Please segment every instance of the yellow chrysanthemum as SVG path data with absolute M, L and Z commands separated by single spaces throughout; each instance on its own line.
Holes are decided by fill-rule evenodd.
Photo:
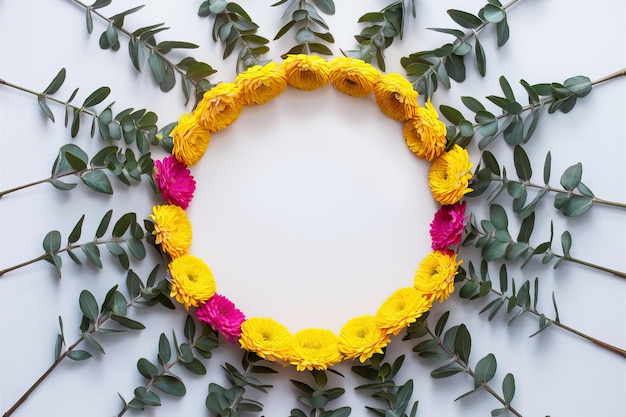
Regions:
M 395 73 L 389 73 L 381 76 L 375 85 L 374 90 L 375 99 L 379 107 L 388 118 L 402 122 L 412 118 L 416 115 L 418 106 L 417 99 L 418 94 L 413 88 L 412 84 L 405 78 L 399 74 Z
M 287 360 L 291 350 L 292 338 L 291 334 L 285 326 L 270 318 L 262 318 L 254 317 L 248 319 L 242 323 L 241 330 L 241 336 L 239 341 L 243 349 L 253 352 L 262 357 L 270 361 L 278 361 Z
M 435 251 L 426 256 L 420 263 L 414 279 L 414 287 L 420 292 L 426 295 L 433 302 L 436 300 L 440 302 L 448 298 L 450 294 L 454 291 L 454 278 L 462 261 L 456 262 L 457 255 L 451 252 Z
M 263 66 L 256 65 L 249 68 L 237 76 L 233 83 L 241 87 L 241 96 L 244 104 L 264 104 L 282 93 L 287 88 L 287 77 L 284 68 L 279 64 L 275 62 L 271 62 Z
M 396 290 L 380 307 L 375 316 L 375 320 L 378 326 L 389 334 L 397 335 L 401 330 L 417 320 L 423 314 L 431 308 L 432 301 L 426 297 L 414 287 L 406 287 Z
M 372 93 L 375 85 L 381 75 L 379 71 L 371 65 L 359 59 L 344 57 L 337 57 L 329 62 L 329 75 L 332 85 L 341 92 L 354 97 L 364 97 Z
M 299 89 L 309 91 L 319 88 L 327 84 L 329 80 L 329 66 L 328 61 L 318 56 L 301 54 L 290 55 L 283 61 L 282 65 L 285 70 L 288 82 L 292 86 Z
M 204 93 L 203 98 L 198 105 L 195 111 L 199 114 L 200 120 L 210 132 L 215 132 L 224 129 L 235 121 L 244 109 L 244 102 L 241 96 L 241 87 L 233 83 L 221 83 Z
M 189 166 L 195 165 L 203 156 L 210 142 L 210 132 L 200 121 L 198 114 L 194 112 L 190 116 L 187 112 L 181 116 L 175 128 L 171 131 L 170 135 L 173 139 L 173 145 L 172 154 L 179 161 Z
M 215 294 L 216 290 L 216 284 L 211 271 L 203 260 L 191 255 L 184 255 L 173 260 L 168 267 L 171 278 L 171 288 L 170 297 L 175 297 L 178 302 L 184 305 L 187 310 L 191 307 L 198 307 L 203 304 Z
M 358 357 L 361 363 L 364 362 L 376 353 L 383 353 L 383 349 L 390 341 L 390 336 L 378 326 L 374 317 L 370 315 L 364 315 L 349 320 L 341 329 L 339 337 L 339 350 L 347 359 L 353 359 Z
M 294 334 L 291 354 L 289 361 L 298 371 L 311 370 L 324 370 L 342 360 L 342 356 L 338 348 L 338 337 L 331 331 L 326 329 L 312 328 L 307 328 Z
M 153 233 L 156 237 L 155 243 L 161 245 L 161 249 L 173 259 L 186 255 L 189 251 L 192 241 L 192 226 L 184 210 L 180 207 L 176 205 L 157 205 L 153 207 L 153 213 L 150 217 L 154 223 L 154 229 Z
M 440 120 L 436 111 L 429 100 L 427 100 L 425 107 L 418 107 L 416 116 L 406 121 L 403 128 L 403 132 L 405 140 L 410 149 L 418 157 L 431 161 L 443 153 L 446 145 L 446 125 Z
M 473 165 L 469 160 L 469 156 L 468 151 L 458 145 L 455 145 L 451 150 L 442 154 L 434 160 L 431 166 L 429 174 L 429 184 L 432 194 L 436 201 L 443 205 L 451 205 L 461 200 L 464 195 L 472 190 L 469 186 L 469 180 L 473 177 L 470 171 Z

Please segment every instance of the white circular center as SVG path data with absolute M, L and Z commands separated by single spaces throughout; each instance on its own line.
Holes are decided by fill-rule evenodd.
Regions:
M 192 170 L 198 189 L 187 213 L 194 227 L 191 253 L 204 259 L 213 271 L 217 284 L 217 292 L 229 298 L 249 317 L 273 317 L 294 332 L 307 327 L 324 327 L 337 332 L 348 319 L 365 314 L 375 314 L 380 304 L 396 289 L 412 285 L 416 266 L 430 250 L 429 226 L 437 206 L 430 193 L 427 182 L 429 163 L 414 156 L 408 149 L 402 136 L 402 124 L 387 118 L 378 108 L 372 96 L 359 99 L 342 94 L 329 86 L 310 92 L 289 88 L 279 97 L 262 106 L 248 106 L 234 124 L 212 135 L 207 153 Z

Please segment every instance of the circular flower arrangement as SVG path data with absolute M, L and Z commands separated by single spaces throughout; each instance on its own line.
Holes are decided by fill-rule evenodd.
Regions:
M 398 74 L 382 74 L 374 67 L 360 60 L 340 56 L 329 61 L 320 57 L 300 54 L 288 56 L 281 64 L 272 62 L 262 66 L 254 66 L 239 74 L 232 83 L 221 83 L 206 92 L 192 113 L 182 115 L 170 135 L 173 141 L 172 155 L 155 162 L 154 178 L 164 203 L 154 206 L 151 216 L 155 242 L 169 259 L 168 278 L 171 287 L 170 294 L 187 309 L 194 308 L 199 320 L 208 324 L 230 342 L 267 360 L 295 366 L 297 370 L 323 370 L 345 359 L 358 359 L 362 363 L 383 349 L 390 341 L 391 335 L 396 335 L 430 309 L 434 301 L 442 302 L 453 292 L 455 275 L 461 262 L 456 253 L 466 221 L 463 195 L 471 191 L 469 185 L 471 164 L 467 151 L 456 144 L 446 151 L 446 127 L 429 101 L 422 107 L 418 105 L 416 92 L 408 80 Z M 394 291 L 378 308 L 374 315 L 364 315 L 350 319 L 341 328 L 339 336 L 323 328 L 306 328 L 293 334 L 283 325 L 270 317 L 246 317 L 229 298 L 216 292 L 216 282 L 210 269 L 203 260 L 189 253 L 192 240 L 192 226 L 185 212 L 193 197 L 196 185 L 189 168 L 199 162 L 206 151 L 212 134 L 226 128 L 236 120 L 246 106 L 263 104 L 279 96 L 288 86 L 308 91 L 323 87 L 329 83 L 340 92 L 356 97 L 365 97 L 373 94 L 377 105 L 386 116 L 403 124 L 403 136 L 410 150 L 418 157 L 430 162 L 429 185 L 433 198 L 443 206 L 435 213 L 430 229 L 432 251 L 419 264 L 412 285 Z

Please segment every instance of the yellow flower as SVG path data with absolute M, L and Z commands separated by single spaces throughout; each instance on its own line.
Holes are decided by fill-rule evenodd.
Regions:
M 326 329 L 312 328 L 307 328 L 294 334 L 292 350 L 289 362 L 296 367 L 297 371 L 312 370 L 324 370 L 342 360 L 342 356 L 338 348 L 338 337 L 331 331 Z
M 201 121 L 210 132 L 215 132 L 224 129 L 235 121 L 244 109 L 244 102 L 241 96 L 241 87 L 233 83 L 220 83 L 204 94 L 202 99 L 195 110 L 199 115 Z
M 361 363 L 365 362 L 369 358 L 377 353 L 383 353 L 383 349 L 390 341 L 389 335 L 378 326 L 374 317 L 370 315 L 364 315 L 349 320 L 341 329 L 339 337 L 339 350 L 346 358 L 351 359 L 358 357 Z
M 153 207 L 153 213 L 150 217 L 154 223 L 154 229 L 153 233 L 156 237 L 155 243 L 161 245 L 161 249 L 173 259 L 186 255 L 189 251 L 192 240 L 192 227 L 184 210 L 180 207 L 176 205 L 157 205 Z
M 400 75 L 395 73 L 382 75 L 374 87 L 374 93 L 377 104 L 384 114 L 390 118 L 398 121 L 403 122 L 414 117 L 417 113 L 418 104 L 417 99 L 418 93 L 414 90 L 412 85 L 407 79 Z
M 263 66 L 256 65 L 249 68 L 245 71 L 241 73 L 235 78 L 234 84 L 241 86 L 241 94 L 244 104 L 264 104 L 282 93 L 287 88 L 287 77 L 285 71 L 281 65 L 275 62 L 271 62 Z
M 177 301 L 184 305 L 187 310 L 191 307 L 198 307 L 203 304 L 215 294 L 216 290 L 216 284 L 211 271 L 203 260 L 191 255 L 184 255 L 173 260 L 169 265 L 169 273 L 171 277 L 171 288 L 170 297 L 175 297 Z
M 381 75 L 379 71 L 371 65 L 361 60 L 347 57 L 338 57 L 329 62 L 330 73 L 329 74 L 332 85 L 341 92 L 354 97 L 363 97 L 372 93 L 375 85 Z
M 282 65 L 285 70 L 288 82 L 292 86 L 299 89 L 308 91 L 316 89 L 327 84 L 329 80 L 329 66 L 327 60 L 315 55 L 298 54 L 296 55 L 290 55 L 283 61 Z
M 389 334 L 397 335 L 401 330 L 417 320 L 421 315 L 430 309 L 432 302 L 414 287 L 405 287 L 397 290 L 382 304 L 375 315 L 375 319 L 378 326 Z
M 190 114 L 186 113 L 180 116 L 177 126 L 171 131 L 170 135 L 173 139 L 173 148 L 172 153 L 178 161 L 188 166 L 193 166 L 202 158 L 210 142 L 210 131 L 201 123 L 197 113 Z
M 469 180 L 473 177 L 470 171 L 473 165 L 469 160 L 468 151 L 455 144 L 451 151 L 445 152 L 434 160 L 431 166 L 429 174 L 429 185 L 433 196 L 441 205 L 451 205 L 461 200 L 464 195 L 472 190 L 469 186 Z
M 416 116 L 406 121 L 403 128 L 403 132 L 405 140 L 411 151 L 415 153 L 418 157 L 431 161 L 444 152 L 446 143 L 446 125 L 439 119 L 436 111 L 428 99 L 425 107 L 418 107 Z
M 440 302 L 448 298 L 450 294 L 454 291 L 454 278 L 457 272 L 458 267 L 462 261 L 456 262 L 456 254 L 440 251 L 435 251 L 426 256 L 420 263 L 414 279 L 414 287 L 420 292 L 426 295 L 433 302 L 436 300 Z
M 286 327 L 270 318 L 262 318 L 254 317 L 248 319 L 242 323 L 241 330 L 241 336 L 239 341 L 243 349 L 254 352 L 258 355 L 270 361 L 287 360 L 291 348 L 292 336 Z

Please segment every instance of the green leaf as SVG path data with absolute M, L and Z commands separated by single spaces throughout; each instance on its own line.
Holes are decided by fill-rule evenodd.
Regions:
M 486 57 L 482 45 L 476 37 L 475 39 L 475 56 L 478 70 L 480 75 L 484 77 L 486 74 L 487 66 Z
M 175 377 L 170 375 L 159 375 L 154 378 L 154 382 L 153 386 L 162 391 L 168 394 L 175 396 L 184 396 L 186 392 L 186 388 L 182 381 Z
M 515 392 L 515 380 L 513 374 L 507 373 L 503 380 L 502 387 L 504 397 L 506 404 L 510 404 L 514 396 Z
M 71 190 L 76 187 L 77 183 L 66 183 L 57 179 L 53 178 L 48 180 L 48 182 L 56 188 L 60 190 L 65 191 Z
M 439 109 L 442 115 L 450 122 L 455 125 L 459 125 L 465 119 L 461 112 L 452 107 L 445 105 L 440 105 Z
M 61 233 L 55 230 L 47 233 L 43 241 L 43 248 L 45 252 L 51 254 L 56 253 L 60 250 L 61 244 Z
M 58 90 L 62 85 L 64 81 L 66 76 L 66 72 L 65 68 L 62 68 L 53 79 L 49 85 L 44 89 L 43 94 L 46 95 L 50 95 L 56 93 Z
M 327 415 L 325 412 L 321 414 L 325 417 L 348 417 L 351 413 L 351 408 L 349 407 L 340 407 L 340 408 L 330 411 Z
M 560 182 L 563 187 L 567 190 L 570 191 L 576 188 L 579 184 L 581 180 L 582 176 L 582 165 L 580 162 L 567 168 L 561 177 Z
M 147 391 L 145 387 L 137 387 L 134 391 L 135 399 L 146 405 L 155 406 L 161 406 L 161 400 L 157 394 L 151 391 Z
M 105 354 L 104 348 L 103 348 L 101 344 L 92 337 L 90 333 L 83 333 L 83 337 L 86 342 L 91 346 L 98 351 L 103 354 Z
M 448 319 L 449 315 L 449 311 L 447 311 L 441 315 L 436 324 L 435 330 L 435 334 L 436 336 L 440 336 L 442 334 Z
M 170 343 L 165 334 L 161 333 L 159 340 L 158 347 L 158 355 L 161 361 L 165 364 L 170 360 L 171 356 L 171 350 Z
M 81 175 L 81 179 L 84 184 L 95 191 L 109 195 L 113 194 L 113 190 L 110 181 L 104 172 L 100 170 L 93 170 L 85 172 Z
M 74 227 L 68 238 L 68 243 L 73 243 L 77 242 L 80 238 L 82 229 L 83 222 L 85 217 L 84 213 Z
M 456 374 L 465 370 L 459 367 L 454 364 L 449 364 L 434 370 L 430 373 L 431 377 L 436 379 L 445 378 Z
M 54 115 L 49 107 L 46 102 L 46 100 L 44 96 L 38 96 L 38 103 L 40 107 L 44 112 L 49 119 L 53 122 L 55 122 L 55 120 Z
M 471 350 L 471 338 L 469 333 L 465 325 L 461 324 L 458 328 L 454 341 L 454 349 L 459 358 L 462 362 L 466 364 L 468 363 Z
M 477 388 L 483 384 L 481 383 L 487 382 L 492 379 L 495 374 L 497 367 L 497 362 L 495 356 L 490 353 L 484 357 L 477 362 L 474 373 L 475 383 L 475 387 Z
M 562 249 L 564 254 L 565 255 L 569 256 L 569 254 L 572 244 L 572 238 L 570 232 L 566 231 L 562 233 L 561 238 Z
M 505 18 L 496 24 L 497 44 L 498 47 L 505 45 L 509 38 L 510 31 L 506 17 Z
M 484 19 L 491 23 L 498 23 L 503 20 L 506 16 L 505 12 L 501 8 L 491 4 L 487 4 L 482 10 L 482 15 Z
M 508 226 L 508 218 L 506 212 L 503 207 L 497 204 L 493 204 L 489 207 L 490 211 L 490 220 L 494 227 L 498 230 L 507 230 Z
M 121 325 L 132 330 L 140 330 L 145 329 L 145 326 L 141 323 L 135 320 L 122 316 L 114 314 L 111 314 L 110 318 L 115 321 L 119 323 Z
M 578 97 L 583 97 L 587 95 L 591 91 L 592 87 L 592 82 L 588 77 L 584 76 L 577 76 L 569 78 L 563 82 L 563 86 L 568 90 L 573 93 Z
M 85 360 L 93 356 L 89 352 L 82 350 L 73 350 L 68 353 L 67 357 L 75 361 L 80 361 Z
M 166 63 L 161 56 L 156 53 L 150 53 L 148 60 L 153 76 L 156 82 L 160 84 L 165 80 L 166 67 Z
M 94 321 L 98 318 L 99 310 L 98 304 L 94 296 L 87 290 L 83 290 L 80 294 L 79 299 L 79 303 L 81 311 L 85 317 L 92 321 Z
M 111 91 L 109 87 L 100 87 L 88 96 L 83 103 L 83 107 L 91 107 L 96 105 L 102 102 L 109 95 Z
M 324 13 L 331 15 L 335 14 L 335 5 L 333 1 L 334 0 L 313 0 L 313 2 L 318 9 Z
M 524 181 L 528 181 L 532 176 L 532 170 L 529 159 L 527 154 L 521 146 L 516 145 L 514 149 L 514 163 L 518 177 Z
M 131 212 L 132 213 L 127 213 L 122 216 L 116 223 L 113 228 L 112 233 L 112 237 L 122 237 L 127 230 L 128 230 L 132 223 L 135 223 L 136 218 L 136 214 Z
M 211 13 L 218 14 L 223 12 L 226 7 L 228 1 L 224 0 L 209 0 L 209 10 Z
M 561 210 L 565 216 L 569 217 L 573 217 L 581 215 L 587 212 L 591 208 L 593 204 L 593 200 L 591 197 L 578 195 L 571 195 Z
M 86 244 L 81 246 L 81 248 L 87 257 L 93 265 L 99 268 L 104 267 L 100 258 L 100 252 L 97 246 L 94 242 L 89 242 Z
M 456 23 L 465 28 L 472 29 L 476 28 L 482 24 L 482 20 L 478 17 L 470 13 L 459 10 L 453 9 L 447 11 L 448 14 Z
M 140 374 L 146 378 L 150 379 L 159 373 L 159 371 L 157 367 L 145 358 L 140 358 L 137 363 L 137 368 Z
M 60 147 L 58 155 L 53 165 L 52 172 L 52 176 L 55 177 L 65 174 L 75 173 L 75 170 L 72 166 L 68 160 L 67 155 L 72 155 L 74 158 L 84 162 L 85 166 L 88 162 L 88 156 L 81 148 L 76 145 L 72 144 L 67 144 Z

